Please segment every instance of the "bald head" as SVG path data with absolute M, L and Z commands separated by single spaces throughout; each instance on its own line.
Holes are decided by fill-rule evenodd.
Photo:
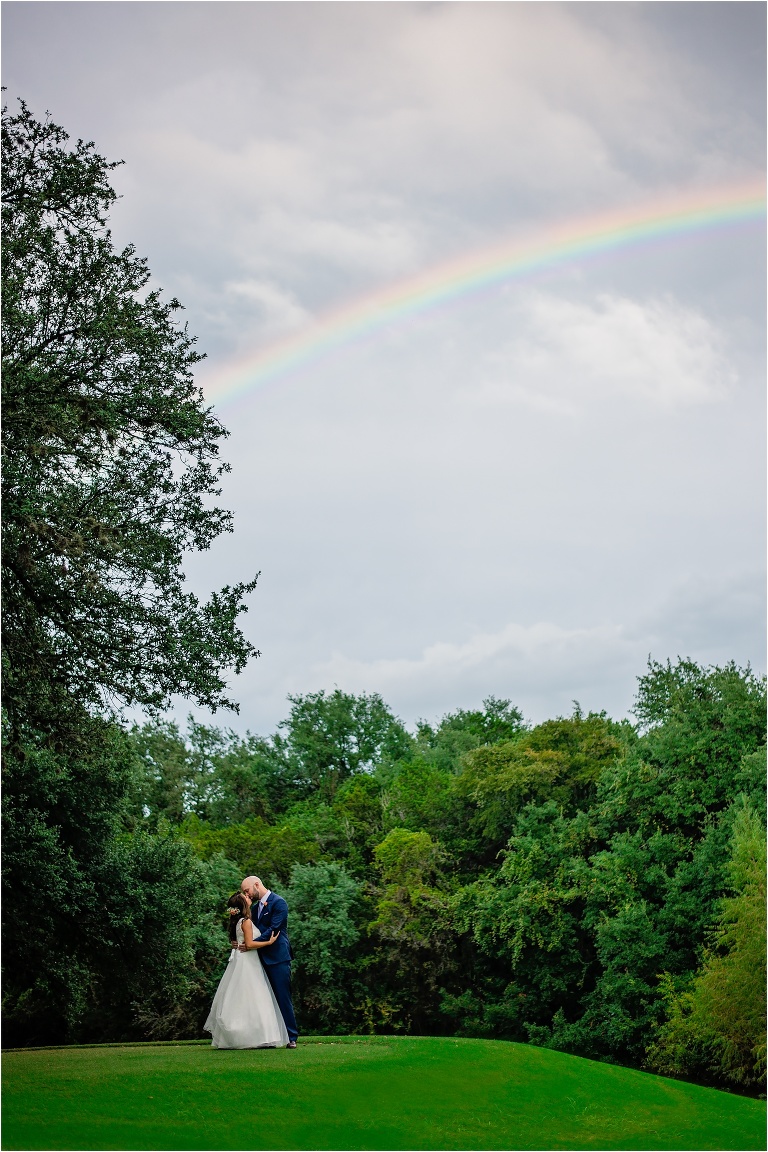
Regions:
M 243 879 L 241 883 L 241 891 L 253 901 L 259 900 L 265 895 L 268 890 L 262 883 L 259 877 L 252 875 Z

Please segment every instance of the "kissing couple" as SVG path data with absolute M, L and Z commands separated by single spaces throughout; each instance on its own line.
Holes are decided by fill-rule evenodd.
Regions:
M 229 1048 L 295 1047 L 298 1035 L 291 995 L 291 962 L 293 955 L 287 930 L 288 906 L 284 899 L 264 886 L 257 876 L 248 876 L 241 882 L 241 891 L 228 898 L 229 934 L 232 947 L 227 968 L 219 984 L 203 1030 L 212 1034 L 212 1048 Z

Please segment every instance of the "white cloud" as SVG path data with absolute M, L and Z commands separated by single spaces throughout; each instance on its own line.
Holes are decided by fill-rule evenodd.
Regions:
M 173 234 L 183 241 L 163 270 L 164 277 L 185 275 L 190 307 L 212 282 L 254 276 L 278 283 L 311 311 L 486 242 L 515 226 L 646 200 L 655 190 L 719 179 L 734 180 L 763 168 L 734 155 L 729 134 L 712 127 L 721 111 L 692 98 L 686 87 L 690 71 L 650 34 L 644 20 L 630 10 L 622 27 L 605 28 L 579 14 L 578 5 L 457 5 L 305 5 L 298 24 L 264 5 L 206 6 L 178 23 L 177 49 L 161 52 L 173 20 L 143 47 L 142 60 L 153 84 L 134 91 L 130 123 L 115 146 L 130 165 L 116 175 L 128 194 L 121 208 L 132 239 L 144 233 L 162 250 Z M 739 150 L 745 150 L 745 117 L 740 117 Z M 117 116 L 126 116 L 121 88 Z
M 594 301 L 577 301 L 541 292 L 525 295 L 514 310 L 513 324 L 518 334 L 501 349 L 486 356 L 487 379 L 476 388 L 462 392 L 464 402 L 479 404 L 526 404 L 548 410 L 572 413 L 591 398 L 603 401 L 610 398 L 635 400 L 663 408 L 705 403 L 724 398 L 737 379 L 724 350 L 724 338 L 712 322 L 700 313 L 669 298 L 642 301 L 603 293 Z
M 293 294 L 268 281 L 245 279 L 224 284 L 224 292 L 232 299 L 255 306 L 255 311 L 267 337 L 276 337 L 301 328 L 312 321 L 311 314 L 298 302 Z
M 336 651 L 329 660 L 316 664 L 310 679 L 313 685 L 336 686 L 351 692 L 378 692 L 411 722 L 415 721 L 414 704 L 430 720 L 458 706 L 471 706 L 490 694 L 509 698 L 537 723 L 556 712 L 566 713 L 575 698 L 586 708 L 605 709 L 617 717 L 626 714 L 630 707 L 636 678 L 644 671 L 649 654 L 655 659 L 689 657 L 702 663 L 748 662 L 765 627 L 764 576 L 760 573 L 739 573 L 719 580 L 698 575 L 676 585 L 670 593 L 626 624 L 609 622 L 573 628 L 546 621 L 527 626 L 510 622 L 495 632 L 479 632 L 462 641 L 439 641 L 427 645 L 417 654 L 395 658 L 364 660 Z
M 428 646 L 417 657 L 360 661 L 335 652 L 329 661 L 316 667 L 317 674 L 322 683 L 336 682 L 372 690 L 374 685 L 385 695 L 389 691 L 401 694 L 404 688 L 433 689 L 438 684 L 444 689 L 482 670 L 485 679 L 508 679 L 511 672 L 516 681 L 537 668 L 546 668 L 551 679 L 553 666 L 558 668 L 557 680 L 562 678 L 564 662 L 572 665 L 575 657 L 581 662 L 588 661 L 591 653 L 598 649 L 603 656 L 606 648 L 614 648 L 623 643 L 622 629 L 614 625 L 569 629 L 550 622 L 541 622 L 527 627 L 512 622 L 496 633 L 479 633 L 460 643 L 437 642 Z

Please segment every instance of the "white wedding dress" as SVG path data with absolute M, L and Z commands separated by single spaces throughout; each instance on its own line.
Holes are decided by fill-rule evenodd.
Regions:
M 288 1042 L 288 1034 L 275 997 L 258 956 L 258 949 L 242 953 L 233 948 L 228 965 L 216 991 L 209 1015 L 203 1027 L 204 1031 L 212 1033 L 212 1046 L 216 1048 L 248 1048 L 285 1046 Z M 240 945 L 244 940 L 241 917 L 236 926 L 237 941 Z

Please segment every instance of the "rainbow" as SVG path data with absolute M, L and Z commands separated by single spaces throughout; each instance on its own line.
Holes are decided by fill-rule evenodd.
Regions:
M 518 237 L 448 262 L 359 299 L 317 318 L 307 327 L 274 344 L 250 352 L 215 371 L 202 382 L 207 400 L 224 405 L 312 362 L 328 352 L 386 326 L 480 290 L 556 266 L 643 244 L 762 220 L 765 214 L 765 186 L 751 183 L 663 202 L 571 222 L 527 238 Z

